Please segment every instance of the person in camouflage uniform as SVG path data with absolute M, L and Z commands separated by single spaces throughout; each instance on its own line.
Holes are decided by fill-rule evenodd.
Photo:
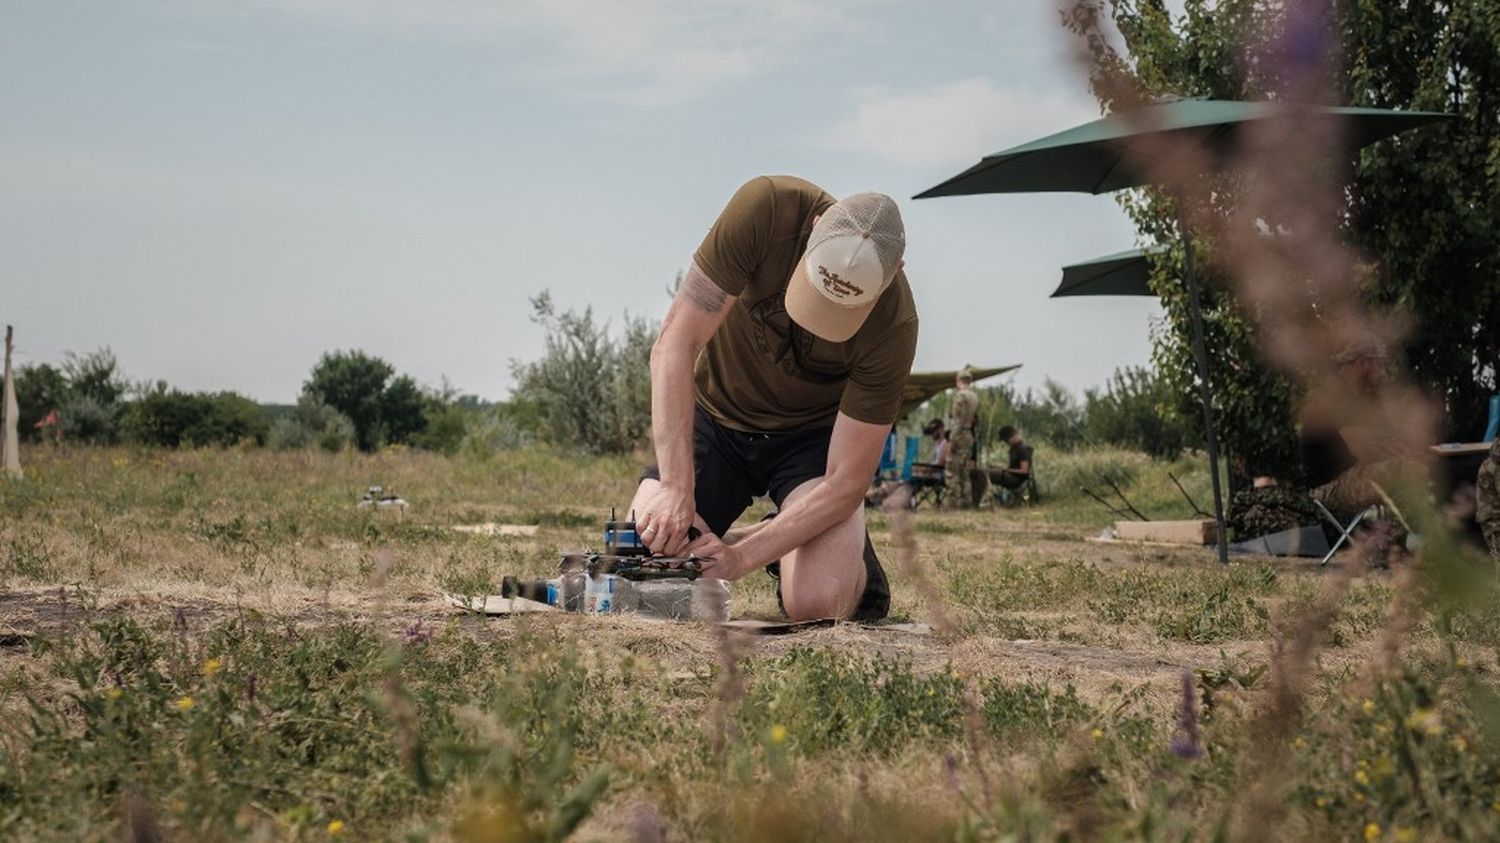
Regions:
M 970 488 L 970 474 L 975 465 L 974 455 L 975 437 L 979 407 L 979 397 L 972 387 L 972 371 L 966 366 L 956 377 L 957 390 L 952 403 L 952 423 L 949 429 L 949 445 L 945 469 L 945 490 L 944 507 L 949 509 L 960 507 L 965 509 L 972 508 L 974 501 Z
M 1482 531 L 1492 557 L 1500 562 L 1500 436 L 1493 441 L 1488 455 L 1479 468 L 1476 483 L 1476 519 Z

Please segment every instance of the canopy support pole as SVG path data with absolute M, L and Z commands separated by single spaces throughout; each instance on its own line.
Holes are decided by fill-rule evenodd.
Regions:
M 1185 261 L 1185 279 L 1198 375 L 1200 396 L 1204 417 L 1205 437 L 1210 471 L 1216 526 L 1218 559 L 1222 563 L 1228 563 L 1227 536 L 1219 470 L 1218 448 L 1212 404 L 1211 389 L 1202 318 L 1200 298 L 1196 279 L 1194 247 L 1185 217 L 1179 215 L 1178 228 L 1184 245 Z

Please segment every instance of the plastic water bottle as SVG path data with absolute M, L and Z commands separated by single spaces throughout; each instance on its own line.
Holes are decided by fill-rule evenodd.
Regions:
M 595 614 L 601 614 L 635 610 L 638 601 L 638 597 L 632 583 L 614 574 L 604 574 L 590 579 L 587 586 L 586 606 L 585 611 Z

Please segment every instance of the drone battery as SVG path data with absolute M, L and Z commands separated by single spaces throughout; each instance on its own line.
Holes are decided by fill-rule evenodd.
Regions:
M 620 556 L 642 556 L 649 555 L 649 549 L 640 541 L 634 521 L 608 521 L 605 526 L 603 538 L 603 543 L 607 553 Z

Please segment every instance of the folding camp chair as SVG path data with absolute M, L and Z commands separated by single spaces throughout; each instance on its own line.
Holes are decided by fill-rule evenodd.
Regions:
M 1378 517 L 1380 512 L 1379 504 L 1369 506 L 1360 511 L 1346 524 L 1342 523 L 1329 508 L 1320 501 L 1313 498 L 1313 504 L 1327 521 L 1339 532 L 1339 536 L 1332 544 L 1328 552 L 1320 562 L 1320 567 L 1326 566 L 1345 543 L 1352 542 L 1352 533 L 1364 521 Z

